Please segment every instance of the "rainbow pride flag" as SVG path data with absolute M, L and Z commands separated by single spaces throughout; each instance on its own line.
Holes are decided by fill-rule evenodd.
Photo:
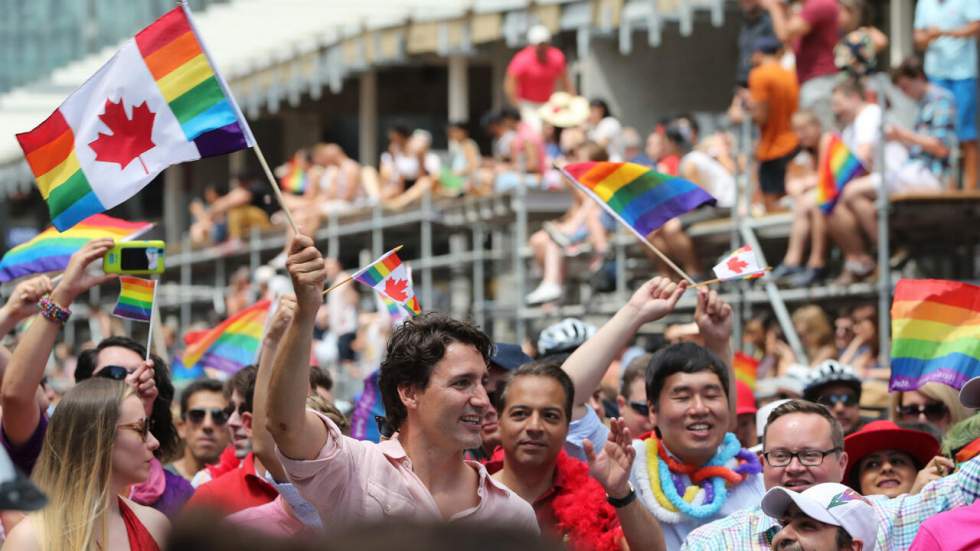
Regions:
M 588 162 L 568 165 L 561 170 L 566 177 L 594 199 L 615 217 L 632 229 L 643 239 L 671 219 L 688 212 L 704 204 L 714 203 L 715 199 L 696 184 L 684 179 L 659 173 L 645 166 L 632 163 Z
M 751 356 L 742 352 L 735 352 L 733 362 L 733 367 L 736 380 L 741 381 L 752 389 L 755 389 L 757 378 L 757 369 L 760 361 Z
M 414 293 L 410 273 L 397 254 L 399 247 L 386 253 L 369 265 L 361 269 L 352 276 L 352 278 L 372 288 L 378 293 L 402 306 L 413 316 L 421 314 L 421 308 L 418 300 Z
M 289 162 L 287 174 L 280 179 L 280 185 L 282 190 L 298 195 L 304 194 L 307 188 L 308 182 L 308 173 L 295 158 Z
M 171 364 L 171 377 L 173 382 L 179 386 L 190 382 L 197 379 L 207 377 L 203 367 L 197 365 L 193 368 L 188 368 L 184 366 L 180 357 L 175 357 Z
M 355 399 L 355 404 L 350 420 L 350 435 L 353 439 L 380 442 L 380 434 L 375 417 L 378 416 L 385 417 L 385 410 L 378 382 L 380 371 L 376 370 L 364 379 L 364 386 L 362 391 Z
M 960 282 L 944 280 L 919 280 L 901 279 L 896 286 L 891 312 L 892 325 L 891 377 L 889 387 L 890 391 L 906 391 L 913 390 L 928 382 L 941 382 L 959 390 L 969 378 L 980 376 L 980 287 Z
M 270 311 L 271 301 L 263 300 L 229 318 L 188 346 L 182 358 L 182 363 L 187 369 L 210 368 L 229 374 L 233 374 L 242 368 L 255 362 L 257 358 L 268 315 Z
M 48 228 L 30 240 L 11 249 L 0 260 L 0 283 L 33 274 L 65 270 L 72 254 L 80 249 L 91 240 L 99 238 L 111 238 L 117 241 L 132 240 L 152 228 L 154 224 L 147 222 L 130 222 L 102 214 L 96 214 L 84 220 L 65 232 L 60 232 L 54 227 Z
M 118 317 L 145 322 L 149 322 L 152 316 L 153 304 L 155 296 L 156 286 L 155 280 L 126 276 L 121 276 L 119 279 L 121 287 L 117 303 L 112 313 Z
M 129 39 L 109 61 L 72 94 L 46 120 L 32 130 L 16 135 L 43 198 L 47 201 L 53 225 L 63 231 L 94 214 L 107 210 L 131 198 L 168 166 L 251 147 L 255 144 L 252 133 L 193 25 L 189 9 L 184 2 Z
M 824 140 L 818 165 L 818 174 L 817 197 L 819 206 L 825 214 L 829 214 L 833 209 L 845 185 L 852 180 L 868 173 L 858 157 L 851 152 L 837 134 L 831 134 Z

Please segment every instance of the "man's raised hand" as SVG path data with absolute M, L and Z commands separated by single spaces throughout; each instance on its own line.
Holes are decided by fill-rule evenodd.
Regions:
M 714 350 L 728 346 L 732 331 L 732 309 L 730 305 L 720 298 L 716 291 L 700 288 L 698 292 L 697 306 L 694 318 L 699 330 L 700 334 L 704 339 L 707 348 Z
M 655 277 L 644 284 L 636 291 L 628 302 L 628 306 L 634 310 L 642 323 L 652 322 L 662 318 L 673 311 L 678 301 L 688 287 L 688 283 L 682 280 L 678 284 L 665 277 Z
M 14 325 L 38 312 L 36 306 L 40 298 L 52 291 L 52 283 L 47 276 L 41 275 L 21 282 L 15 287 L 10 297 L 0 310 L 0 317 L 8 320 Z
M 326 279 L 326 275 L 324 259 L 311 238 L 301 234 L 297 234 L 290 241 L 286 264 L 293 286 L 296 298 L 298 311 L 312 311 L 314 316 L 323 301 L 322 295 Z
M 624 498 L 629 492 L 629 477 L 636 452 L 632 444 L 632 437 L 622 418 L 610 420 L 610 433 L 600 454 L 596 455 L 593 444 L 588 440 L 583 440 L 583 445 L 590 471 L 590 475 L 602 485 L 608 495 L 615 498 Z

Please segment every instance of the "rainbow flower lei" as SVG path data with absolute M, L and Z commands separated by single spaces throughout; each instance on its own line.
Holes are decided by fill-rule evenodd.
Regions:
M 640 484 L 638 491 L 640 499 L 660 521 L 673 524 L 690 519 L 704 520 L 717 514 L 727 500 L 730 485 L 734 486 L 744 481 L 750 475 L 762 472 L 761 466 L 755 454 L 742 449 L 734 434 L 727 433 L 715 456 L 700 468 L 682 464 L 670 458 L 662 444 L 653 436 L 642 442 L 645 460 L 637 460 L 637 473 Z M 684 474 L 692 481 L 691 485 L 685 485 Z

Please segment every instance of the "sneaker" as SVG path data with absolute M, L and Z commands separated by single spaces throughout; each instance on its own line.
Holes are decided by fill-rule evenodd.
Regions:
M 770 276 L 773 281 L 781 282 L 783 280 L 804 270 L 803 266 L 795 266 L 781 263 L 771 272 Z
M 785 283 L 792 287 L 808 287 L 820 282 L 826 278 L 826 268 L 818 268 L 806 267 L 785 279 Z
M 556 300 L 562 296 L 562 286 L 557 284 L 542 282 L 537 288 L 526 296 L 526 302 L 529 304 L 537 304 L 549 302 Z

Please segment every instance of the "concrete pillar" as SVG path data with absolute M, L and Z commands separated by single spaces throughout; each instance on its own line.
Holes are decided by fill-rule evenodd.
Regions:
M 890 0 L 890 16 L 888 33 L 890 45 L 889 57 L 891 66 L 896 66 L 905 58 L 914 52 L 914 45 L 912 35 L 914 12 L 913 0 Z
M 363 164 L 374 164 L 378 157 L 378 123 L 377 76 L 375 70 L 368 70 L 361 74 L 359 84 L 359 161 Z
M 186 196 L 186 188 L 188 164 L 182 164 L 168 168 L 164 174 L 164 206 L 163 210 L 165 239 L 169 243 L 175 244 L 180 242 L 183 232 L 189 228 L 188 211 L 189 200 Z
M 449 57 L 448 62 L 448 119 L 451 121 L 466 121 L 469 117 L 468 84 L 468 76 L 467 71 L 468 65 L 468 61 L 466 57 L 461 55 L 454 55 Z

